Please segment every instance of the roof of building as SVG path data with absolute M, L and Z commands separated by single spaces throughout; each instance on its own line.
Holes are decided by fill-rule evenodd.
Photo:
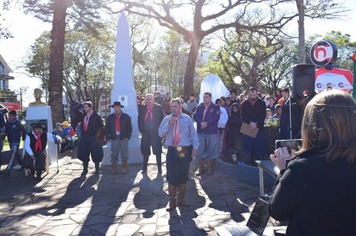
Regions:
M 9 73 L 13 72 L 4 59 L 0 53 L 0 62 L 6 69 Z

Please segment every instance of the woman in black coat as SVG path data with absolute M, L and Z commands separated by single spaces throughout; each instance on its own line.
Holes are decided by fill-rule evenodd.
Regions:
M 231 113 L 228 119 L 227 126 L 228 124 L 227 144 L 227 149 L 234 149 L 235 146 L 238 140 L 238 139 L 242 139 L 242 134 L 240 131 L 243 121 L 241 114 L 241 107 L 239 103 L 233 103 L 231 107 Z
M 355 235 L 356 231 L 356 129 L 355 121 L 356 117 L 356 103 L 351 96 L 346 93 L 332 90 L 318 94 L 309 102 L 305 110 L 302 125 L 302 149 L 286 166 L 286 160 L 292 159 L 286 147 L 277 149 L 270 157 L 280 170 L 269 203 L 269 213 L 275 219 L 281 221 L 289 221 L 286 236 L 295 235 L 329 236 L 340 235 Z

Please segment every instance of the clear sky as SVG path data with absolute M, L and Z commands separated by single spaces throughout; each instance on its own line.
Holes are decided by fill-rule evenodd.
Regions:
M 28 90 L 24 97 L 24 106 L 27 106 L 33 99 L 33 89 L 40 86 L 40 80 L 37 78 L 32 78 L 27 75 L 23 67 L 23 62 L 30 50 L 30 46 L 34 43 L 35 39 L 39 37 L 44 30 L 51 31 L 51 24 L 42 22 L 39 20 L 29 15 L 25 15 L 22 11 L 15 9 L 2 12 L 2 16 L 6 19 L 3 23 L 4 25 L 8 26 L 14 37 L 10 39 L 0 39 L 0 53 L 13 71 L 11 75 L 15 77 L 15 80 L 10 80 L 10 90 L 17 90 L 21 87 L 28 87 Z M 338 0 L 335 2 L 340 2 L 350 9 L 350 11 L 345 18 L 347 20 L 306 20 L 305 29 L 307 37 L 316 33 L 322 35 L 333 30 L 337 31 L 341 31 L 342 34 L 351 34 L 351 41 L 356 41 L 356 32 L 355 28 L 356 22 L 356 0 Z M 295 19 L 289 26 L 289 31 L 294 32 L 297 36 L 297 20 Z

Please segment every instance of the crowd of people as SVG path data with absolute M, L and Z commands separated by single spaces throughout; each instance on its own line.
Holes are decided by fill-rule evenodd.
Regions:
M 169 201 L 166 211 L 173 211 L 177 205 L 189 208 L 190 204 L 185 200 L 186 184 L 188 180 L 189 167 L 193 156 L 199 161 L 198 176 L 213 173 L 216 161 L 225 150 L 237 150 L 236 146 L 241 145 L 246 156 L 244 163 L 252 166 L 255 156 L 260 160 L 266 151 L 265 132 L 269 120 L 279 120 L 280 137 L 288 139 L 301 137 L 303 141 L 302 148 L 299 152 L 291 154 L 285 147 L 276 149 L 270 158 L 280 170 L 268 206 L 270 215 L 278 220 L 289 220 L 287 235 L 352 235 L 356 230 L 353 224 L 356 192 L 354 174 L 356 170 L 355 154 L 356 132 L 355 126 L 356 102 L 346 93 L 335 91 L 326 91 L 311 99 L 306 96 L 298 100 L 291 98 L 289 89 L 285 88 L 277 92 L 275 96 L 261 97 L 256 88 L 250 88 L 248 94 L 237 96 L 236 90 L 230 90 L 230 96 L 217 98 L 213 102 L 211 92 L 205 92 L 201 104 L 197 103 L 193 93 L 187 103 L 180 97 L 171 99 L 169 92 L 163 100 L 159 94 L 148 94 L 143 98 L 138 98 L 138 127 L 141 134 L 142 174 L 147 174 L 147 164 L 152 150 L 155 156 L 158 172 L 162 173 L 162 162 L 161 157 L 163 144 L 167 147 L 166 163 Z M 123 105 L 116 100 L 111 106 L 115 111 L 107 117 L 105 129 L 103 119 L 95 112 L 90 101 L 85 101 L 78 109 L 73 111 L 77 117 L 77 131 L 80 135 L 78 157 L 83 163 L 82 177 L 87 174 L 90 157 L 95 164 L 95 174 L 101 174 L 100 165 L 103 155 L 100 132 L 111 145 L 112 174 L 116 174 L 120 153 L 122 164 L 122 173 L 126 175 L 129 156 L 128 142 L 131 140 L 132 128 L 131 116 L 122 111 Z M 10 111 L 4 123 L 4 113 L 0 112 L 0 127 L 8 139 L 11 152 L 9 164 L 4 171 L 8 176 L 16 159 L 25 168 L 30 169 L 30 176 L 40 179 L 45 165 L 45 149 L 48 140 L 55 139 L 61 144 L 66 143 L 69 149 L 73 146 L 74 129 L 65 121 L 56 128 L 63 133 L 57 136 L 44 132 L 40 123 L 33 124 L 33 130 L 27 134 L 16 116 L 16 111 Z M 18 155 L 20 139 L 24 140 L 25 155 L 23 161 Z
M 210 175 L 213 170 L 216 158 L 222 157 L 224 153 L 236 153 L 240 156 L 239 160 L 241 164 L 253 165 L 256 158 L 262 159 L 262 155 L 266 153 L 264 127 L 271 120 L 278 120 L 280 125 L 280 138 L 293 138 L 300 137 L 300 128 L 302 109 L 300 102 L 290 97 L 288 89 L 281 89 L 273 96 L 262 97 L 255 88 L 251 88 L 248 93 L 238 95 L 236 89 L 231 89 L 229 97 L 220 97 L 212 101 L 211 97 L 204 95 L 204 101 L 199 105 L 194 94 L 190 94 L 189 101 L 184 102 L 184 96 L 179 96 L 181 113 L 188 115 L 196 123 L 199 136 L 199 151 L 203 153 L 198 174 L 204 173 L 205 158 L 211 159 L 207 170 Z M 122 126 L 126 137 L 120 136 L 120 131 L 116 131 L 116 135 L 112 130 L 115 130 L 114 118 L 109 116 L 106 122 L 99 116 L 94 115 L 96 123 L 92 125 L 94 118 L 88 119 L 88 112 L 93 115 L 93 109 L 90 100 L 83 103 L 74 102 L 70 105 L 71 111 L 71 125 L 66 121 L 57 124 L 56 130 L 59 137 L 64 140 L 60 146 L 60 152 L 73 149 L 75 141 L 75 129 L 77 135 L 79 148 L 78 157 L 83 159 L 84 175 L 87 171 L 90 152 L 95 155 L 96 172 L 100 174 L 100 163 L 102 159 L 102 149 L 100 143 L 95 138 L 96 132 L 106 124 L 105 139 L 106 143 L 112 141 L 113 150 L 112 159 L 112 173 L 116 173 L 117 157 L 121 151 L 123 164 L 123 172 L 127 172 L 127 160 L 128 152 L 127 143 L 131 137 L 132 127 L 128 127 L 127 116 L 124 115 L 121 121 L 117 120 L 115 124 L 124 121 Z M 156 158 L 159 172 L 162 172 L 161 167 L 162 138 L 164 143 L 166 137 L 159 137 L 158 129 L 164 117 L 173 114 L 171 105 L 172 99 L 168 91 L 163 99 L 159 92 L 155 92 L 152 96 L 138 96 L 138 126 L 142 136 L 141 151 L 143 155 L 143 173 L 147 172 L 147 164 L 151 146 Z M 16 159 L 19 164 L 23 166 L 22 161 L 17 155 L 20 135 L 17 131 L 21 130 L 23 140 L 26 134 L 16 117 L 16 111 L 10 111 L 7 126 L 16 122 L 16 135 L 8 134 L 10 128 L 4 129 L 9 138 L 12 152 L 9 165 L 4 173 L 9 174 Z M 254 137 L 244 134 L 241 128 L 245 122 L 251 130 L 259 130 Z M 118 110 L 116 115 L 125 113 L 121 112 L 122 105 L 112 104 L 113 108 Z M 292 107 L 292 125 L 290 129 L 289 110 Z M 211 111 L 215 113 L 214 117 L 210 116 Z
M 266 144 L 264 128 L 267 125 L 275 125 L 279 126 L 279 132 L 275 137 L 279 139 L 291 139 L 300 138 L 301 122 L 303 113 L 306 103 L 310 98 L 306 96 L 299 100 L 291 98 L 289 88 L 280 88 L 273 96 L 267 96 L 263 97 L 255 88 L 251 88 L 247 94 L 242 94 L 238 95 L 235 89 L 230 90 L 229 96 L 216 98 L 212 103 L 219 107 L 220 117 L 218 121 L 218 138 L 217 145 L 218 157 L 222 157 L 224 153 L 234 153 L 239 155 L 238 163 L 253 165 L 255 159 L 263 159 L 266 155 Z M 197 110 L 198 105 L 194 94 L 190 94 L 189 101 L 185 104 L 184 96 L 180 96 L 182 103 L 182 113 L 192 117 L 193 118 Z M 168 91 L 163 99 L 159 92 L 155 92 L 153 102 L 162 106 L 164 115 L 171 115 L 170 102 L 172 99 Z M 253 130 L 258 130 L 256 136 L 252 137 L 241 132 L 241 128 L 244 122 Z M 142 96 L 138 96 L 137 104 L 139 108 L 147 106 L 146 98 Z

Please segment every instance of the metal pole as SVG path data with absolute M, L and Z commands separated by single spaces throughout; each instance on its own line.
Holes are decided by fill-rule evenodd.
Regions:
M 291 90 L 291 86 L 289 89 L 289 95 L 288 93 L 289 99 L 289 112 L 290 124 L 289 129 L 290 127 L 290 139 L 292 139 L 292 115 L 291 104 L 291 100 L 292 98 L 290 94 Z
M 355 52 L 352 57 L 354 66 L 353 76 L 354 74 L 353 83 L 353 94 L 352 94 L 354 99 L 356 100 L 356 74 L 355 76 L 356 72 L 356 52 Z
M 22 102 L 23 104 L 22 95 L 22 87 L 20 87 L 20 102 L 21 106 L 20 104 L 21 109 L 21 113 L 23 109 L 23 105 Z

